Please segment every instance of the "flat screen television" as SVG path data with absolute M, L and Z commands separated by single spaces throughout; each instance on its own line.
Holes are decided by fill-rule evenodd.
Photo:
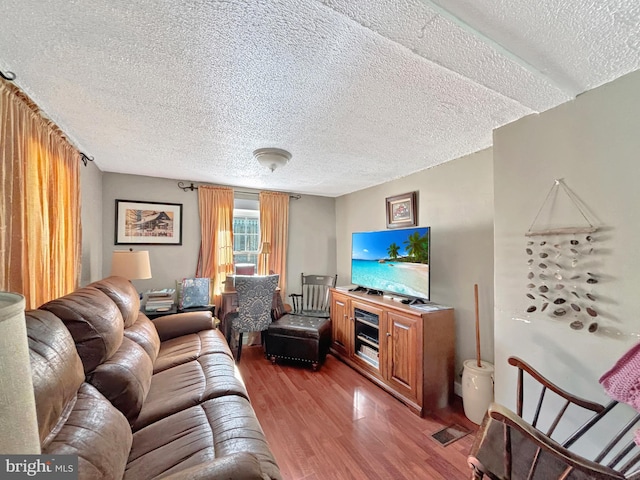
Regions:
M 429 267 L 430 251 L 430 227 L 414 227 L 416 228 L 397 229 L 369 232 L 353 232 L 352 237 L 351 283 L 366 290 L 394 294 L 404 297 L 411 301 L 420 300 L 430 300 L 430 271 Z

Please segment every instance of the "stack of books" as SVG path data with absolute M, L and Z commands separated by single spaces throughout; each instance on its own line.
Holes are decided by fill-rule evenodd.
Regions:
M 145 307 L 145 311 L 150 312 L 168 310 L 173 306 L 175 289 L 166 289 L 151 291 L 145 293 L 146 300 Z

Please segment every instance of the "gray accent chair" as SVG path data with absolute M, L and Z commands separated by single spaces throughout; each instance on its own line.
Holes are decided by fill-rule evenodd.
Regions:
M 235 286 L 238 297 L 238 311 L 226 315 L 224 330 L 230 346 L 238 333 L 238 344 L 236 358 L 236 362 L 240 362 L 243 342 L 243 333 L 256 332 L 265 332 L 272 320 L 272 308 L 273 296 L 279 281 L 279 274 L 263 276 L 253 276 L 235 275 Z

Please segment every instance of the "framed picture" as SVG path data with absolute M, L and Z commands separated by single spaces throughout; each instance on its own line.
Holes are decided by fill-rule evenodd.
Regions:
M 417 225 L 417 191 L 386 198 L 387 228 L 401 228 L 415 226 Z
M 116 199 L 115 230 L 115 245 L 122 245 L 130 244 L 147 245 L 160 244 L 173 245 L 182 245 L 182 204 L 137 201 Z

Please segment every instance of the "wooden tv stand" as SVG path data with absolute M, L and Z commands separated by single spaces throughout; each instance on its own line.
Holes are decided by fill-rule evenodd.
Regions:
M 422 415 L 448 405 L 453 394 L 455 342 L 454 312 L 452 308 L 431 304 L 434 309 L 430 311 L 422 311 L 386 297 L 369 295 L 362 292 L 351 292 L 340 289 L 331 289 L 331 300 L 332 340 L 331 353 L 404 403 L 416 414 Z

